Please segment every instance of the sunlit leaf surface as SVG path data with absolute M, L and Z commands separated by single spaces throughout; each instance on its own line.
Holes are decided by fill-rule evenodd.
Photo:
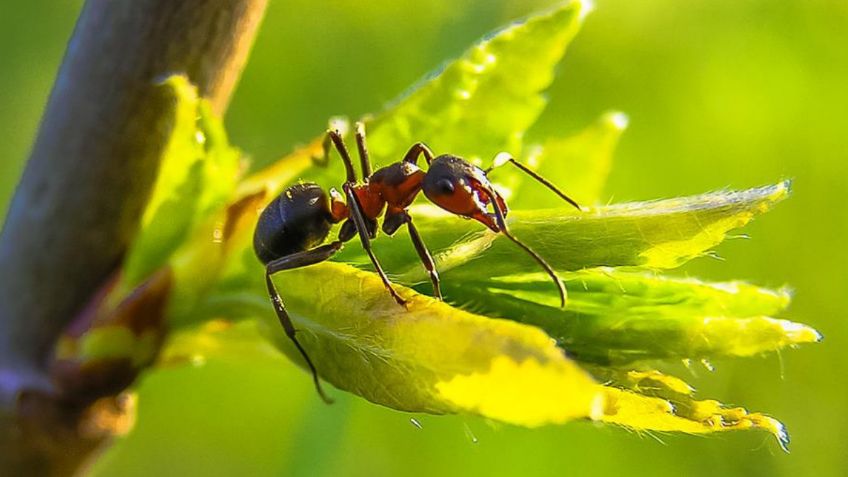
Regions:
M 589 375 L 565 357 L 546 334 L 537 329 L 505 320 L 495 320 L 466 312 L 417 294 L 406 295 L 412 298 L 406 311 L 390 298 L 377 276 L 339 264 L 328 263 L 279 275 L 277 282 L 287 295 L 287 304 L 296 316 L 302 339 L 325 378 L 340 388 L 354 392 L 375 402 L 404 410 L 432 412 L 471 412 L 513 423 L 533 426 L 545 423 L 563 422 L 576 417 L 588 417 L 600 396 Z M 279 344 L 292 355 L 296 355 L 271 315 L 271 329 Z
M 449 63 L 435 76 L 427 79 L 409 94 L 374 119 L 369 134 L 375 155 L 387 161 L 399 160 L 412 143 L 424 140 L 437 154 L 448 152 L 472 159 L 491 160 L 497 152 L 508 151 L 518 155 L 521 151 L 523 133 L 537 120 L 546 103 L 541 93 L 549 86 L 554 77 L 554 68 L 563 56 L 568 45 L 579 29 L 588 7 L 581 2 L 572 2 L 508 27 L 491 35 L 468 50 L 458 59 Z
M 724 240 L 728 232 L 743 226 L 788 196 L 790 183 L 784 183 L 741 191 L 721 191 L 690 197 L 604 206 L 581 212 L 571 209 L 518 210 L 511 213 L 508 221 L 514 234 L 530 245 L 558 270 L 571 271 L 600 266 L 638 266 L 652 269 L 673 268 L 702 255 Z M 438 269 L 447 280 L 472 280 L 481 275 L 500 276 L 526 272 L 534 267 L 533 261 L 513 244 L 499 235 L 486 231 L 479 223 L 444 214 L 428 207 L 414 209 L 415 218 L 425 242 L 434 251 Z M 391 240 L 384 240 L 380 247 L 380 258 L 386 269 L 404 283 L 416 283 L 427 279 L 404 229 Z M 365 264 L 367 260 L 359 247 L 349 247 L 340 254 L 339 259 Z
M 575 359 L 593 363 L 624 365 L 640 361 L 662 359 L 706 359 L 757 355 L 791 346 L 819 341 L 820 337 L 816 331 L 805 325 L 775 318 L 789 305 L 790 297 L 786 291 L 764 289 L 741 282 L 707 283 L 692 279 L 678 279 L 642 272 L 624 272 L 614 269 L 590 269 L 562 274 L 570 293 L 567 309 L 561 309 L 549 278 L 539 273 L 498 278 L 482 277 L 472 281 L 448 283 L 445 289 L 467 301 L 465 306 L 483 314 L 503 317 L 537 326 L 547 331 Z

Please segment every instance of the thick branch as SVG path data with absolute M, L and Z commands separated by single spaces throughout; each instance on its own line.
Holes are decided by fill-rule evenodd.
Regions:
M 167 73 L 185 72 L 220 114 L 225 110 L 256 33 L 267 0 L 88 0 L 78 21 L 45 112 L 31 156 L 10 207 L 0 239 L 0 405 L 8 411 L 21 389 L 50 389 L 43 368 L 56 337 L 116 267 L 137 230 L 143 208 L 152 188 L 169 125 L 167 97 L 153 83 Z

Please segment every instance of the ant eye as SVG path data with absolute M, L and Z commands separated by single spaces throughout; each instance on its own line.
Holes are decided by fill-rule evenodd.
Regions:
M 449 179 L 445 178 L 438 181 L 436 185 L 440 193 L 445 195 L 452 194 L 455 190 L 453 182 Z

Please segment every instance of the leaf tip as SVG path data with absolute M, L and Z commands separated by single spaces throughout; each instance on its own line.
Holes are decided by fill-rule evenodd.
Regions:
M 583 22 L 589 14 L 595 10 L 595 5 L 594 0 L 581 0 L 573 2 L 575 6 L 579 11 L 578 15 L 579 21 Z
M 197 100 L 198 96 L 197 89 L 191 82 L 186 74 L 182 73 L 167 72 L 157 76 L 153 80 L 153 84 L 157 87 L 169 89 L 175 96 L 193 100 Z
M 785 426 L 781 423 L 777 422 L 778 426 L 777 432 L 775 435 L 781 448 L 785 453 L 789 453 L 790 436 L 786 430 Z
M 153 83 L 158 86 L 162 86 L 171 84 L 188 83 L 188 77 L 183 73 L 166 72 L 156 76 L 153 80 Z
M 773 204 L 781 201 L 787 198 L 792 192 L 793 181 L 790 179 L 786 179 L 770 187 L 767 187 L 767 196 Z
M 784 424 L 776 419 L 765 415 L 750 415 L 753 426 L 765 430 L 774 436 L 782 450 L 786 453 L 789 453 L 789 445 L 791 440 L 788 432 Z
M 604 114 L 601 119 L 602 123 L 609 128 L 618 131 L 623 131 L 629 126 L 629 117 L 626 113 L 619 111 L 609 111 Z
M 595 0 L 568 0 L 556 4 L 548 11 L 554 14 L 567 11 L 576 13 L 576 19 L 578 24 L 582 24 L 586 17 L 596 9 Z
M 792 322 L 787 322 L 784 325 L 785 332 L 793 345 L 805 343 L 816 343 L 821 342 L 824 338 L 820 332 L 813 328 L 804 324 Z

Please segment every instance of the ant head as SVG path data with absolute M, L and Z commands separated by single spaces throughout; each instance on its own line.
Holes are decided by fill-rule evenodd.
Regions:
M 488 206 L 496 201 L 502 212 L 506 214 L 507 208 L 503 198 L 495 191 L 483 170 L 456 156 L 450 155 L 442 155 L 435 158 L 430 165 L 423 182 L 423 192 L 429 200 L 443 209 L 460 216 L 477 220 L 495 232 L 499 232 L 501 228 L 496 215 L 489 212 Z

